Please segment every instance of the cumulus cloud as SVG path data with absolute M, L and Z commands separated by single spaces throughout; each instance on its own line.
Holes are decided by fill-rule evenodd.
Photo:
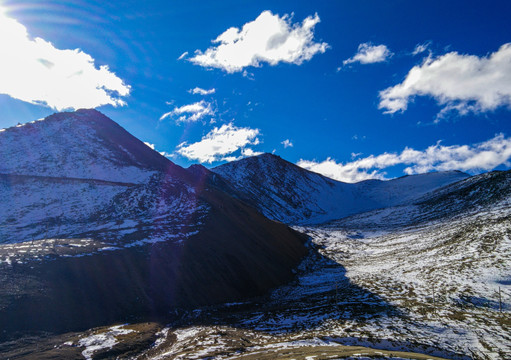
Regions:
M 324 53 L 328 47 L 327 43 L 314 41 L 314 26 L 321 21 L 317 14 L 308 17 L 301 23 L 292 23 L 291 16 L 285 15 L 281 17 L 269 11 L 263 11 L 256 19 L 243 25 L 242 29 L 231 27 L 212 41 L 216 46 L 211 47 L 204 51 L 196 50 L 194 56 L 188 60 L 203 67 L 221 69 L 229 73 L 239 72 L 250 66 L 259 67 L 263 63 L 275 65 L 281 62 L 290 63 L 299 65 L 309 60 L 318 53 Z
M 285 140 L 280 143 L 284 146 L 284 148 L 293 147 L 293 143 L 288 139 Z
M 357 62 L 363 64 L 367 64 L 383 62 L 390 58 L 393 54 L 387 47 L 386 45 L 373 45 L 370 43 L 363 43 L 358 46 L 358 52 L 352 57 L 343 61 L 343 65 L 346 65 Z
M 507 138 L 502 134 L 498 134 L 493 138 L 481 143 L 470 145 L 463 145 L 443 146 L 440 142 L 421 151 L 406 147 L 401 153 L 386 153 L 375 156 L 373 155 L 350 162 L 344 163 L 338 163 L 330 157 L 321 162 L 302 160 L 298 161 L 298 165 L 304 168 L 324 175 L 337 180 L 347 182 L 355 182 L 370 179 L 385 179 L 386 173 L 382 170 L 398 165 L 406 165 L 404 172 L 409 175 L 423 173 L 431 171 L 442 171 L 457 170 L 469 172 L 487 171 L 495 168 L 500 165 L 511 166 L 511 138 Z
M 159 151 L 159 154 L 167 158 L 171 159 L 175 158 L 175 154 L 166 152 L 165 151 L 161 151 L 160 153 Z
M 330 178 L 340 181 L 352 183 L 370 179 L 385 179 L 385 174 L 379 173 L 376 169 L 370 172 L 358 167 L 354 162 L 346 163 L 338 163 L 330 157 L 321 162 L 305 160 L 302 159 L 296 164 L 303 168 L 323 175 Z
M 192 94 L 197 94 L 205 96 L 206 95 L 214 94 L 216 91 L 217 90 L 213 88 L 208 90 L 197 87 L 193 88 L 195 89 L 190 89 L 188 92 Z
M 94 58 L 78 49 L 72 50 L 63 50 L 55 48 L 50 42 L 40 38 L 30 38 L 26 28 L 15 20 L 5 15 L 4 11 L 0 7 L 0 83 L 0 93 L 8 95 L 13 98 L 34 104 L 42 104 L 58 110 L 84 108 L 93 108 L 103 105 L 123 106 L 126 102 L 121 98 L 129 95 L 130 88 L 105 65 L 96 68 Z
M 184 105 L 180 107 L 176 107 L 171 111 L 164 114 L 160 117 L 160 121 L 170 117 L 175 119 L 176 123 L 184 123 L 195 122 L 202 119 L 207 116 L 212 116 L 216 113 L 211 103 L 201 100 L 200 102 Z
M 421 65 L 413 67 L 409 72 L 403 82 L 380 92 L 380 99 L 379 108 L 390 114 L 398 112 L 404 112 L 407 108 L 410 101 L 416 96 L 429 96 L 434 98 L 443 108 L 440 113 L 440 117 L 449 112 L 454 111 L 462 115 L 472 112 L 482 112 L 491 111 L 501 106 L 511 106 L 511 42 L 501 46 L 499 50 L 485 57 L 480 57 L 472 55 L 465 55 L 455 52 L 451 52 L 436 58 L 427 57 Z
M 246 147 L 249 145 L 256 145 L 260 143 L 257 137 L 259 134 L 259 129 L 236 127 L 232 123 L 222 125 L 219 129 L 216 127 L 207 134 L 198 142 L 192 144 L 184 143 L 180 144 L 177 148 L 177 153 L 191 160 L 197 160 L 202 163 L 211 163 L 215 161 L 226 160 L 234 160 L 238 158 L 225 156 L 232 154 L 241 149 L 242 156 L 251 156 L 257 153 Z

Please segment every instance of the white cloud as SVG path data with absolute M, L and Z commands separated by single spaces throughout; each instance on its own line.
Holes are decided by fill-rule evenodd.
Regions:
M 214 94 L 216 91 L 216 89 L 212 88 L 213 89 L 208 89 L 208 90 L 197 87 L 193 88 L 195 89 L 190 89 L 188 92 L 193 94 L 206 95 Z
M 162 152 L 159 152 L 159 154 L 167 158 L 171 159 L 175 158 L 175 154 L 169 153 L 164 151 L 160 151 Z
M 400 153 L 385 153 L 377 156 L 373 155 L 347 163 L 337 163 L 334 159 L 328 158 L 322 162 L 299 160 L 298 165 L 304 168 L 324 175 L 337 180 L 347 182 L 355 182 L 370 179 L 384 179 L 386 174 L 383 169 L 398 165 L 407 165 L 404 171 L 408 175 L 436 171 L 460 170 L 468 172 L 489 171 L 501 165 L 511 166 L 511 138 L 506 138 L 502 133 L 484 142 L 472 145 L 463 145 L 443 146 L 439 142 L 422 151 L 406 148 Z
M 155 145 L 148 142 L 144 142 L 145 146 L 146 145 L 153 150 L 155 150 Z
M 6 16 L 4 10 L 0 7 L 0 54 L 0 93 L 8 95 L 16 99 L 35 104 L 42 104 L 58 110 L 84 108 L 93 108 L 104 105 L 122 106 L 126 104 L 121 98 L 129 95 L 130 88 L 105 65 L 96 68 L 92 57 L 78 49 L 72 50 L 63 50 L 55 48 L 50 42 L 40 38 L 30 38 L 26 28 L 15 20 Z
M 171 111 L 164 114 L 160 117 L 160 120 L 164 120 L 166 118 L 171 117 L 175 118 L 176 123 L 180 123 L 195 122 L 202 119 L 207 116 L 213 116 L 215 113 L 211 103 L 202 100 L 202 101 L 186 105 L 180 107 L 176 107 Z
M 380 174 L 375 169 L 371 172 L 365 171 L 357 167 L 353 162 L 344 164 L 342 163 L 338 163 L 329 157 L 325 161 L 320 162 L 305 160 L 302 159 L 296 164 L 303 168 L 323 175 L 336 180 L 350 183 L 357 182 L 369 179 L 384 179 L 384 174 Z
M 188 56 L 188 52 L 186 51 L 180 55 L 177 60 L 182 60 Z
M 409 103 L 414 96 L 432 96 L 443 108 L 438 116 L 442 117 L 446 112 L 455 111 L 462 115 L 472 112 L 482 112 L 491 111 L 501 106 L 511 106 L 511 42 L 501 46 L 499 50 L 485 57 L 480 57 L 472 55 L 463 55 L 456 52 L 451 52 L 436 58 L 429 57 L 420 65 L 413 67 L 409 72 L 403 82 L 380 92 L 380 99 L 379 108 L 390 114 L 400 111 L 404 112 L 407 108 Z
M 182 143 L 177 148 L 177 153 L 191 160 L 197 160 L 202 163 L 206 162 L 209 163 L 222 160 L 237 159 L 234 157 L 225 157 L 241 149 L 242 155 L 247 156 L 257 154 L 245 147 L 248 145 L 256 145 L 260 143 L 257 137 L 259 134 L 259 129 L 244 128 L 236 127 L 232 123 L 223 125 L 219 128 L 216 127 L 207 134 L 198 142 L 192 144 Z
M 291 18 L 288 14 L 281 17 L 269 11 L 263 11 L 256 19 L 243 25 L 241 30 L 235 27 L 231 27 L 212 41 L 216 46 L 210 47 L 204 52 L 197 50 L 190 61 L 204 67 L 221 69 L 229 73 L 239 72 L 250 66 L 258 67 L 264 62 L 274 65 L 283 62 L 299 65 L 309 60 L 318 53 L 324 53 L 328 47 L 328 43 L 319 43 L 314 41 L 314 26 L 321 21 L 317 14 L 308 17 L 300 24 L 291 22 Z
M 239 160 L 243 158 L 242 156 L 227 156 L 225 157 L 224 157 L 219 160 L 224 161 L 230 162 Z
M 414 49 L 412 53 L 413 56 L 415 56 L 424 52 L 428 50 L 430 45 L 431 45 L 431 42 L 427 42 L 422 44 L 417 44 Z
M 348 59 L 343 61 L 343 65 L 346 65 L 357 62 L 363 64 L 367 64 L 383 62 L 390 58 L 393 54 L 387 47 L 386 45 L 373 45 L 370 43 L 363 43 L 358 46 L 358 52 L 352 57 Z
M 157 151 L 159 154 L 168 158 L 173 158 L 174 156 L 174 154 L 168 153 L 164 151 L 159 151 L 155 149 L 155 145 L 151 143 L 147 142 L 144 142 L 145 146 L 146 145 L 153 150 Z
M 293 143 L 288 139 L 285 140 L 280 143 L 284 146 L 284 148 L 293 147 Z
M 259 152 L 252 150 L 254 149 L 249 148 L 245 148 L 241 150 L 242 157 L 246 157 L 257 156 L 263 154 L 263 152 Z

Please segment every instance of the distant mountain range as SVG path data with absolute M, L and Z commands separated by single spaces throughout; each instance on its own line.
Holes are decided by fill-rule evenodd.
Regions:
M 179 167 L 131 135 L 114 122 L 96 110 L 80 110 L 70 113 L 58 113 L 41 120 L 0 131 L 0 327 L 9 335 L 16 331 L 81 329 L 111 322 L 159 316 L 175 308 L 186 308 L 237 300 L 261 294 L 293 278 L 293 270 L 308 252 L 306 237 L 287 225 L 322 223 L 364 213 L 414 204 L 429 204 L 431 211 L 442 204 L 450 208 L 460 208 L 461 198 L 471 199 L 482 181 L 496 181 L 497 175 L 473 177 L 457 171 L 408 176 L 388 181 L 371 180 L 353 184 L 339 182 L 301 168 L 274 155 L 266 154 L 225 164 L 210 170 L 198 164 L 186 169 Z

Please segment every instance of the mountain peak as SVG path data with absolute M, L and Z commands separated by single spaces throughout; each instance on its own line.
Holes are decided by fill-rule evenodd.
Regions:
M 357 183 L 343 183 L 314 172 L 308 171 L 273 154 L 267 153 L 221 165 L 210 170 L 217 173 L 231 183 L 239 196 L 257 208 L 267 217 L 287 223 L 319 223 L 374 209 L 382 208 L 416 200 L 427 193 L 441 187 L 468 177 L 468 175 L 460 172 L 433 173 L 403 177 L 387 181 L 375 180 L 368 180 Z
M 266 152 L 255 156 L 254 157 L 254 158 L 269 159 L 277 160 L 278 159 L 286 161 L 283 159 L 278 155 L 272 153 Z
M 239 174 L 244 169 L 249 171 L 257 168 L 257 176 L 273 176 L 272 172 L 290 171 L 305 174 L 309 174 L 313 176 L 319 176 L 323 177 L 329 181 L 335 181 L 313 172 L 312 172 L 284 159 L 278 155 L 270 153 L 264 153 L 254 156 L 248 157 L 220 165 L 212 169 L 213 172 L 222 173 L 231 169 L 236 168 Z
M 87 121 L 91 121 L 91 124 L 102 121 L 103 122 L 107 122 L 116 123 L 101 112 L 95 109 L 79 109 L 75 111 L 61 112 L 52 114 L 44 118 L 37 121 L 31 122 L 28 124 L 35 124 L 42 121 L 45 122 L 64 122 Z
M 76 111 L 56 113 L 40 120 L 0 131 L 0 156 L 3 160 L 0 166 L 0 173 L 58 177 L 94 179 L 112 181 L 124 180 L 137 183 L 147 180 L 154 172 L 185 171 L 180 168 L 133 136 L 115 122 L 95 109 L 80 109 Z

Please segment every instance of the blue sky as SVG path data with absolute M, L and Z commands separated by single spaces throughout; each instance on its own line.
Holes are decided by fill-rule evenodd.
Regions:
M 261 152 L 273 152 L 294 163 L 343 181 L 357 181 L 370 178 L 388 178 L 423 172 L 459 169 L 470 173 L 509 168 L 511 156 L 511 31 L 509 1 L 280 1 L 276 2 L 258 1 L 48 1 L 0 0 L 0 53 L 0 128 L 37 119 L 57 111 L 85 107 L 95 107 L 178 164 L 184 166 L 199 162 L 208 167 Z

